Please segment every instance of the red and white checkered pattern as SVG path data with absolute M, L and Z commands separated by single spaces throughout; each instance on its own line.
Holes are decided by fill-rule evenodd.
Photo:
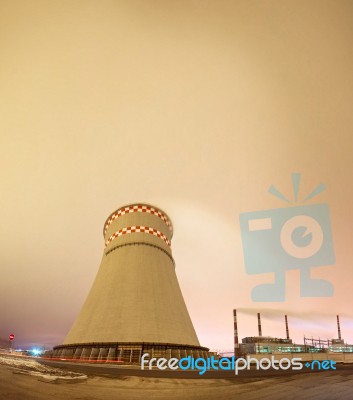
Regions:
M 125 207 L 124 207 L 118 210 L 113 214 L 112 214 L 108 220 L 105 225 L 104 231 L 104 235 L 105 234 L 108 228 L 113 221 L 121 216 L 129 213 L 138 212 L 143 212 L 155 215 L 162 219 L 167 225 L 169 227 L 170 231 L 172 231 L 172 227 L 170 222 L 168 218 L 161 211 L 150 206 L 144 205 L 133 205 Z
M 148 227 L 142 226 L 133 226 L 125 228 L 119 230 L 113 234 L 106 241 L 104 246 L 108 246 L 116 237 L 119 237 L 126 234 L 135 233 L 141 233 L 139 232 L 151 234 L 160 238 L 169 246 L 171 244 L 169 240 L 163 233 L 156 229 Z

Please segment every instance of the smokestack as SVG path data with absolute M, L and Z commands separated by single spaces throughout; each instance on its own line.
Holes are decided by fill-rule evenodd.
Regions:
M 261 338 L 262 335 L 261 322 L 261 320 L 260 313 L 257 313 L 258 323 L 258 334 Z
M 286 331 L 286 338 L 289 339 L 290 339 L 289 335 L 288 320 L 287 315 L 285 315 L 285 319 Z
M 338 335 L 338 339 L 341 340 L 341 333 L 340 324 L 339 315 L 337 315 L 337 321 Z
M 236 309 L 233 310 L 234 324 L 234 356 L 237 357 L 239 356 L 239 346 L 238 333 L 237 320 L 237 316 Z

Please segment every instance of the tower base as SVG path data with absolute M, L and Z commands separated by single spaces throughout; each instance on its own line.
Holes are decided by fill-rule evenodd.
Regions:
M 55 359 L 59 359 L 73 360 L 83 362 L 129 363 L 130 364 L 139 364 L 143 355 L 148 353 L 151 358 L 167 358 L 165 359 L 175 358 L 179 359 L 190 356 L 193 358 L 206 358 L 210 357 L 209 349 L 205 347 L 165 343 L 145 343 L 128 342 L 124 343 L 83 343 L 77 344 L 61 345 L 54 347 L 52 351 L 47 352 L 45 356 Z

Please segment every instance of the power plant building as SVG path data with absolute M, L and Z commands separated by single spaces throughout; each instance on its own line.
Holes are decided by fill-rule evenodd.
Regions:
M 133 204 L 118 209 L 108 217 L 104 225 L 105 247 L 100 267 L 90 292 L 77 318 L 62 344 L 53 348 L 52 357 L 70 358 L 84 360 L 139 362 L 143 354 L 149 353 L 151 357 L 184 357 L 190 355 L 194 357 L 208 357 L 208 349 L 200 345 L 182 295 L 175 271 L 175 263 L 172 255 L 171 242 L 173 231 L 172 222 L 166 213 L 156 207 L 145 204 Z
M 242 343 L 240 345 L 240 354 L 264 354 L 268 353 L 272 354 L 279 353 L 287 353 L 304 352 L 308 351 L 309 346 L 305 346 L 301 344 L 293 344 L 292 339 L 285 339 L 277 338 L 262 336 L 258 336 L 254 337 L 246 337 L 242 339 Z
M 289 336 L 288 320 L 287 315 L 285 315 L 286 339 L 279 338 L 275 338 L 267 336 L 262 336 L 262 329 L 261 318 L 260 313 L 257 313 L 258 329 L 258 336 L 250 337 L 246 337 L 242 339 L 242 342 L 239 347 L 241 354 L 264 354 L 268 353 L 272 354 L 279 353 L 289 353 L 304 352 L 309 349 L 305 345 L 301 345 L 293 344 L 292 340 Z
M 236 310 L 233 310 L 234 324 L 234 353 L 236 357 L 251 354 L 267 354 L 290 353 L 316 353 L 320 352 L 333 353 L 353 353 L 353 345 L 349 345 L 345 343 L 341 336 L 341 332 L 339 316 L 337 315 L 337 319 L 338 339 L 322 339 L 306 338 L 304 335 L 304 344 L 294 344 L 291 338 L 290 340 L 287 315 L 284 316 L 285 320 L 286 338 L 276 338 L 262 335 L 262 326 L 260 313 L 257 313 L 258 331 L 258 336 L 244 337 L 239 345 L 238 331 L 237 314 Z

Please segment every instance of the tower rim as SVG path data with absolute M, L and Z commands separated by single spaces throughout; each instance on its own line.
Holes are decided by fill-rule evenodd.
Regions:
M 106 231 L 110 224 L 109 222 L 113 217 L 117 213 L 125 208 L 132 207 L 136 206 L 149 207 L 158 211 L 165 217 L 168 222 L 166 224 L 168 227 L 171 233 L 171 238 L 173 235 L 173 225 L 171 220 L 167 213 L 164 211 L 159 207 L 149 203 L 139 202 L 135 202 L 133 203 L 129 203 L 122 206 L 116 209 L 109 215 L 105 222 L 103 226 L 103 238 L 105 235 Z

